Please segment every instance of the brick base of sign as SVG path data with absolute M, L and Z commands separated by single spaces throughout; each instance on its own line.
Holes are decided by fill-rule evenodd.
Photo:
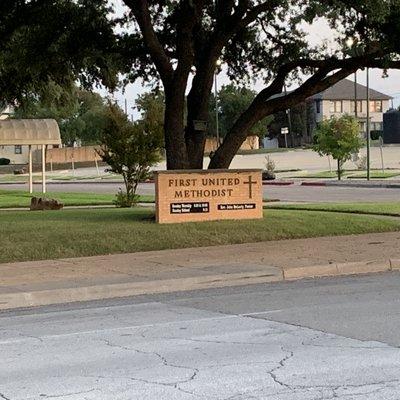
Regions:
M 155 173 L 156 195 L 156 219 L 158 223 L 177 223 L 197 221 L 223 220 L 232 219 L 259 219 L 263 217 L 262 175 L 260 170 L 219 170 L 189 171 L 185 170 L 171 171 L 160 171 Z

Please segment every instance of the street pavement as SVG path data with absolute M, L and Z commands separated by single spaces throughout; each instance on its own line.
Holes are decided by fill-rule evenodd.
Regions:
M 386 202 L 391 202 L 400 200 L 400 189 L 392 188 L 365 188 L 343 187 L 318 187 L 294 185 L 286 186 L 279 186 L 269 185 L 264 187 L 264 197 L 270 199 L 275 199 L 287 202 Z M 48 190 L 52 192 L 73 192 L 104 193 L 115 194 L 122 185 L 122 183 L 102 183 L 87 182 L 83 183 L 48 183 Z M 149 195 L 154 195 L 154 184 L 149 183 L 139 185 L 138 193 L 142 194 Z M 10 190 L 27 189 L 26 185 L 13 184 L 13 185 L 0 184 L 0 190 Z M 35 189 L 40 192 L 41 188 L 40 185 L 35 185 Z
M 335 399 L 398 400 L 400 390 L 400 313 L 400 273 L 387 273 L 381 275 L 314 280 L 147 296 L 86 304 L 56 306 L 28 311 L 13 311 L 0 314 L 0 398 L 8 400 L 58 399 L 73 400 L 143 400 L 205 399 L 236 400 L 258 399 L 279 400 L 322 400 Z

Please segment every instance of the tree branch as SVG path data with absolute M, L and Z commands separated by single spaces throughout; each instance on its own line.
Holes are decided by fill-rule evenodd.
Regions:
M 151 57 L 165 85 L 169 84 L 172 80 L 174 72 L 169 58 L 160 42 L 153 25 L 149 9 L 149 5 L 147 0 L 123 0 L 124 2 L 131 10 L 136 19 L 143 36 L 144 41 Z

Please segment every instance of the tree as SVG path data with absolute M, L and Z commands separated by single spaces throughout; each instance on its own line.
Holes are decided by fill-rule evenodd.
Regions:
M 343 164 L 350 159 L 352 154 L 358 153 L 363 144 L 363 142 L 359 135 L 359 124 L 357 119 L 349 115 L 345 115 L 338 118 L 333 116 L 331 119 L 322 121 L 317 128 L 314 138 L 314 144 L 313 149 L 321 155 L 333 156 L 331 157 L 337 161 L 337 168 L 338 180 L 341 180 Z
M 125 82 L 141 80 L 163 88 L 165 95 L 164 134 L 168 169 L 202 168 L 206 133 L 196 121 L 207 121 L 212 88 L 218 60 L 222 60 L 231 81 L 242 83 L 257 79 L 265 81 L 265 86 L 229 130 L 211 160 L 209 168 L 227 168 L 247 135 L 259 121 L 268 116 L 295 106 L 311 96 L 326 89 L 361 68 L 400 68 L 400 0 L 232 0 L 123 0 L 127 12 L 120 18 L 112 14 L 107 0 L 17 0 L 4 0 L 0 10 L 0 93 L 4 87 L 7 99 L 34 81 L 34 86 L 50 77 L 56 81 L 79 79 L 85 84 L 101 82 L 112 87 L 115 82 L 116 71 L 123 74 Z M 336 48 L 328 48 L 325 43 L 311 46 L 302 28 L 322 17 L 333 27 L 338 27 Z M 299 85 L 297 89 L 282 96 L 284 85 L 295 80 Z M 348 38 L 354 38 L 354 44 L 350 49 L 345 43 Z
M 107 0 L 34 0 L 1 0 L 0 5 L 0 87 L 1 99 L 16 105 L 19 99 L 27 93 L 37 93 L 51 81 L 69 87 L 79 80 L 85 88 L 91 88 L 95 85 L 103 84 L 110 88 L 115 88 L 118 82 L 117 74 L 121 68 L 122 57 L 116 47 L 118 36 L 114 31 L 119 21 L 112 16 L 112 8 Z
M 132 123 L 118 106 L 114 104 L 110 104 L 108 117 L 106 123 L 106 128 L 102 140 L 102 145 L 99 154 L 104 162 L 110 166 L 109 171 L 119 174 L 123 176 L 126 192 L 124 193 L 120 192 L 117 196 L 117 204 L 126 207 L 130 207 L 137 203 L 138 197 L 136 194 L 138 184 L 147 177 L 151 166 L 157 163 L 160 159 L 161 137 L 155 134 L 152 134 L 146 131 L 142 123 Z
M 249 106 L 257 95 L 255 91 L 243 86 L 239 87 L 233 84 L 224 85 L 218 93 L 218 103 L 219 129 L 220 137 L 225 137 L 236 121 L 240 116 Z M 211 96 L 208 120 L 209 122 L 208 135 L 215 137 L 216 135 L 216 126 L 215 109 L 216 105 L 215 96 Z M 255 135 L 263 138 L 267 132 L 267 126 L 270 118 L 265 118 L 254 125 L 247 133 L 249 135 Z
M 79 88 L 74 84 L 70 86 L 66 87 L 61 86 L 51 81 L 35 93 L 29 93 L 25 94 L 20 98 L 18 106 L 15 107 L 14 118 L 51 118 L 56 119 L 60 127 L 61 135 L 63 143 L 72 146 L 74 142 L 79 141 L 86 145 L 99 144 L 103 132 L 105 128 L 105 119 L 109 110 L 102 97 L 98 94 Z
M 295 147 L 304 144 L 304 142 L 309 143 L 311 142 L 310 121 L 310 114 L 313 112 L 309 110 L 310 105 L 303 102 L 291 108 L 290 110 L 280 111 L 274 114 L 272 119 L 268 126 L 268 137 L 277 137 L 281 146 L 285 146 L 286 142 L 285 139 L 281 133 L 281 128 L 289 128 L 291 131 L 286 139 L 289 147 Z
M 141 95 L 136 99 L 136 107 L 141 114 L 139 122 L 143 127 L 144 130 L 150 134 L 159 137 L 162 141 L 163 133 L 163 122 L 165 110 L 165 97 L 163 92 L 159 90 L 153 90 L 155 91 L 148 92 Z

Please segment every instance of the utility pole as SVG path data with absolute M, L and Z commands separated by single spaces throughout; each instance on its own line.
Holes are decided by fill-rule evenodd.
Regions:
M 219 120 L 218 99 L 218 82 L 217 77 L 220 70 L 222 64 L 222 60 L 217 60 L 216 64 L 216 68 L 215 72 L 214 77 L 215 107 L 215 115 L 216 129 L 216 133 L 217 147 L 221 146 L 220 145 L 219 124 Z
M 367 128 L 366 126 L 367 133 L 366 131 L 367 139 L 367 179 L 369 182 L 370 178 L 370 100 L 369 79 L 369 68 L 366 69 L 367 79 Z
M 355 106 L 355 118 L 358 119 L 358 91 L 357 74 L 357 70 L 354 74 L 354 88 Z
M 293 149 L 294 147 L 294 138 L 292 128 L 291 110 L 290 107 L 286 112 L 288 120 L 289 133 L 291 138 L 291 145 Z M 287 95 L 287 91 L 286 84 L 284 84 L 284 90 L 285 96 Z

